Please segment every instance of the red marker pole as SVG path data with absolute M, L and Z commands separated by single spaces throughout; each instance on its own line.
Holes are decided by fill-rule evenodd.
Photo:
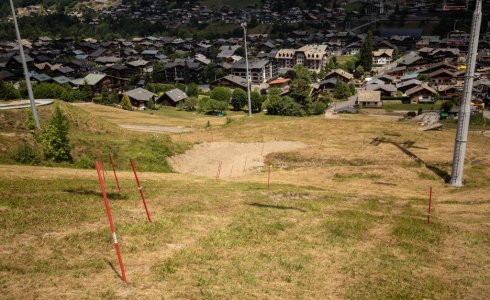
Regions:
M 109 154 L 111 164 L 115 178 L 116 183 L 118 188 L 118 191 L 121 192 L 121 190 L 118 179 L 115 168 L 114 163 L 112 157 L 112 156 L 113 155 Z
M 104 182 L 102 177 L 100 168 L 99 163 L 100 162 L 96 161 L 96 169 L 98 176 L 99 181 L 103 196 L 107 214 L 111 231 L 112 232 L 112 236 L 116 251 L 120 268 L 123 281 L 127 283 L 126 275 L 125 272 L 121 255 L 119 247 L 115 230 L 115 227 L 113 223 L 112 216 L 109 203 L 105 189 Z
M 271 165 L 269 165 L 268 168 L 268 190 L 270 190 L 270 179 Z
M 429 194 L 429 202 L 428 213 L 428 217 L 427 219 L 429 225 L 430 223 L 431 212 L 432 198 L 432 187 L 430 187 Z
M 101 165 L 101 169 L 104 182 L 106 178 L 105 177 L 104 162 L 100 149 L 99 152 L 99 158 Z
M 144 206 L 147 216 L 149 222 L 151 223 L 151 217 L 145 200 L 142 188 L 139 181 L 135 167 L 133 162 L 130 158 L 130 163 L 135 176 L 135 177 L 138 187 Z

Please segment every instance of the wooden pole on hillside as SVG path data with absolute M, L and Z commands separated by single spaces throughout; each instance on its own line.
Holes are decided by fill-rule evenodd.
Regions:
M 151 223 L 151 218 L 147 205 L 142 188 L 139 181 L 135 167 L 133 162 L 130 158 L 130 162 L 135 178 L 140 194 L 142 200 L 146 213 L 148 221 Z
M 432 198 L 432 187 L 430 187 L 429 192 L 429 199 L 428 214 L 427 221 L 429 225 L 430 223 L 431 214 Z
M 119 192 L 121 192 L 121 190 L 118 179 L 115 168 L 114 163 L 112 157 L 111 153 L 110 155 L 109 153 L 110 159 L 110 161 L 114 175 L 117 186 Z

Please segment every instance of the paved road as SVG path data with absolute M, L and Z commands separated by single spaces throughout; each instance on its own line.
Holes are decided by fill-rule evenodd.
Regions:
M 356 103 L 357 97 L 356 95 L 351 97 L 348 100 L 340 102 L 337 102 L 333 104 L 326 110 L 325 114 L 325 118 L 335 118 L 334 114 L 338 111 L 348 107 L 354 107 Z
M 22 100 L 20 101 L 16 101 L 15 104 L 0 104 L 0 110 L 20 109 L 25 108 L 29 108 L 31 107 L 30 102 L 29 100 Z M 36 106 L 42 106 L 51 104 L 55 101 L 52 99 L 37 99 L 35 100 Z

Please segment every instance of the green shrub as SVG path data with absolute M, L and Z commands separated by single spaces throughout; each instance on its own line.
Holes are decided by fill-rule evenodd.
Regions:
M 452 109 L 453 105 L 454 105 L 452 101 L 446 101 L 441 104 L 441 110 L 442 110 L 447 113 Z
M 16 146 L 16 148 L 12 151 L 11 156 L 11 158 L 18 163 L 35 165 L 40 163 L 41 161 L 41 153 L 35 147 L 24 141 L 20 143 Z
M 32 130 L 36 129 L 37 125 L 35 121 L 31 110 L 28 110 L 27 113 L 27 117 L 25 122 L 24 125 L 27 129 Z
M 187 86 L 186 93 L 189 97 L 197 97 L 199 93 L 199 92 L 197 84 L 193 83 L 192 83 Z
M 34 96 L 36 99 L 61 99 L 63 94 L 66 93 L 66 89 L 62 86 L 58 84 L 54 83 L 41 83 L 37 85 L 35 85 L 33 90 Z
M 61 111 L 61 109 L 57 106 L 53 115 L 48 124 L 43 128 L 43 132 L 41 133 L 40 140 L 43 147 L 43 151 L 46 158 L 52 160 L 56 162 L 61 162 L 65 161 L 72 162 L 72 157 L 70 153 L 71 147 L 68 136 L 68 129 L 69 131 L 68 121 L 65 115 Z
M 232 94 L 231 105 L 233 106 L 234 110 L 239 111 L 243 109 L 247 103 L 247 92 L 241 89 L 235 89 Z
M 216 100 L 228 103 L 232 95 L 230 89 L 229 89 L 225 87 L 217 87 L 213 89 L 210 94 L 210 98 Z
M 268 98 L 264 104 L 264 109 L 267 109 L 267 114 L 271 115 L 294 116 L 301 116 L 305 115 L 305 112 L 301 105 L 296 102 L 292 98 L 288 96 L 282 97 L 277 93 L 272 93 Z
M 261 108 L 262 108 L 262 104 L 264 101 L 262 96 L 259 92 L 255 91 L 254 90 L 251 94 L 251 101 L 252 111 L 255 112 L 260 112 Z
M 311 109 L 311 114 L 314 115 L 320 115 L 324 113 L 327 107 L 323 102 L 322 102 L 319 101 L 314 103 Z
M 17 91 L 13 85 L 9 83 L 4 83 L 1 79 L 0 82 L 0 99 L 3 100 L 11 100 L 18 99 L 20 98 L 20 94 L 19 91 Z
M 93 169 L 95 166 L 94 160 L 89 157 L 85 154 L 82 154 L 79 159 L 77 163 L 76 163 L 78 167 L 86 169 Z
M 190 97 L 186 99 L 178 104 L 182 110 L 189 111 L 195 111 L 198 104 L 198 99 L 195 97 Z
M 204 97 L 199 100 L 199 104 L 198 109 L 199 107 L 199 112 L 209 113 L 212 112 L 223 112 L 227 110 L 228 106 L 228 102 L 221 101 L 213 99 L 211 99 L 208 97 Z
M 156 110 L 156 106 L 154 101 L 155 100 L 151 99 L 148 101 L 147 108 L 151 110 Z

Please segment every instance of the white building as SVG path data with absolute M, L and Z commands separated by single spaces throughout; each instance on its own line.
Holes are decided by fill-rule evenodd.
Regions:
M 328 61 L 327 45 L 307 45 L 297 49 L 282 49 L 277 52 L 275 59 L 277 63 L 279 68 L 285 68 L 287 69 L 292 68 L 296 65 L 302 65 L 308 68 L 309 70 L 319 72 L 321 71 Z

